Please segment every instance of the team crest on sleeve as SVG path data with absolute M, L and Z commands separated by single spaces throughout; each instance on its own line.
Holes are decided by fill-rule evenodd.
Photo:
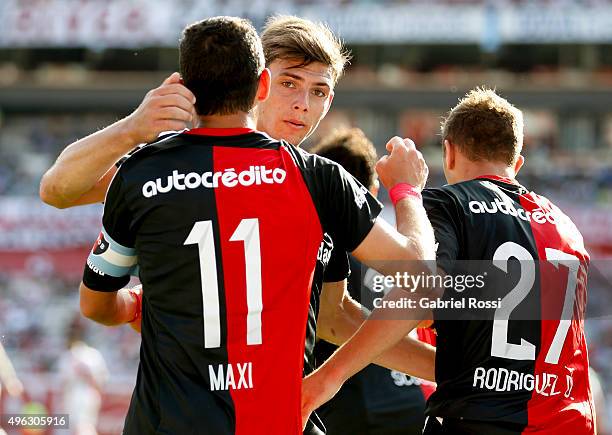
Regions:
M 92 251 L 94 255 L 100 255 L 104 253 L 108 248 L 108 243 L 105 238 L 103 233 L 101 232 L 98 238 L 94 244 Z
M 109 275 L 116 277 L 122 277 L 131 274 L 137 266 L 137 260 L 136 249 L 124 246 L 114 240 L 103 229 L 95 243 L 87 260 L 87 265 L 92 271 L 101 276 Z

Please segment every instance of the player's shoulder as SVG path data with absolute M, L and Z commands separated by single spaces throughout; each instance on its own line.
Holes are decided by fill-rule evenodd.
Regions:
M 582 251 L 586 253 L 586 249 L 584 247 L 583 237 L 578 227 L 567 213 L 548 198 L 535 192 L 532 191 L 525 195 L 523 201 L 532 201 L 534 204 L 534 210 L 532 210 L 532 217 L 534 211 L 541 210 L 547 218 L 547 220 L 553 222 L 562 229 L 563 235 L 569 245 L 575 246 Z
M 440 187 L 430 187 L 426 188 L 422 191 L 423 203 L 426 209 L 442 206 L 447 207 L 456 207 L 466 197 L 466 193 L 462 188 L 455 185 L 445 185 Z
M 441 203 L 452 203 L 462 207 L 468 205 L 470 201 L 477 200 L 483 200 L 497 196 L 502 193 L 513 196 L 517 196 L 529 192 L 526 188 L 517 183 L 511 183 L 499 180 L 484 178 L 476 178 L 452 184 L 448 184 L 438 188 L 428 188 L 423 191 L 424 202 L 432 204 Z
M 119 169 L 120 172 L 125 172 L 144 159 L 152 155 L 172 148 L 182 143 L 182 131 L 175 132 L 168 132 L 159 136 L 155 141 L 148 143 L 142 144 L 137 147 L 122 159 Z
M 440 187 L 428 188 L 424 189 L 422 193 L 424 206 L 429 214 L 437 212 L 452 216 L 459 219 L 469 214 L 469 203 L 475 200 L 481 200 L 493 194 L 487 190 L 497 188 L 496 186 L 487 184 L 489 180 L 477 179 L 473 179 L 457 183 L 444 185 Z
M 452 184 L 447 184 L 443 186 L 435 188 L 428 188 L 423 192 L 427 191 L 427 195 L 434 198 L 453 198 L 460 199 L 475 195 L 484 188 L 486 189 L 488 184 L 490 183 L 489 180 L 476 178 Z
M 313 171 L 322 170 L 326 170 L 340 167 L 340 165 L 333 161 L 324 157 L 309 152 L 301 148 L 299 148 L 283 140 L 281 142 L 283 147 L 291 156 L 297 166 L 304 170 Z
M 440 187 L 427 187 L 422 191 L 422 195 L 424 200 L 441 200 L 446 199 L 448 200 L 456 196 L 457 190 L 453 185 L 444 185 Z

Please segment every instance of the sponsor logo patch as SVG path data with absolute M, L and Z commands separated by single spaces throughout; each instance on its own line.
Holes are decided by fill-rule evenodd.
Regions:
M 515 217 L 528 222 L 534 222 L 538 224 L 550 223 L 551 224 L 556 224 L 564 217 L 554 214 L 550 211 L 539 208 L 531 211 L 526 211 L 521 207 L 517 207 L 511 202 L 502 201 L 498 198 L 490 202 L 482 201 L 476 201 L 474 200 L 469 202 L 469 211 L 476 214 L 495 214 L 499 213 Z
M 256 185 L 269 184 L 281 184 L 285 181 L 286 173 L 282 168 L 267 169 L 263 164 L 259 166 L 251 166 L 247 169 L 237 173 L 234 168 L 228 168 L 223 171 L 199 173 L 193 172 L 184 174 L 175 169 L 168 177 L 147 181 L 142 188 L 142 193 L 144 197 L 148 198 L 175 190 L 197 189 L 202 187 L 207 188 L 217 188 L 222 185 L 223 187 L 233 188 L 239 185 L 245 187 Z

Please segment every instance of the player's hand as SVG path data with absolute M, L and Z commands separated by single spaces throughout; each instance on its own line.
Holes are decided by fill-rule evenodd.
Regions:
M 390 139 L 386 146 L 389 155 L 383 157 L 376 163 L 376 170 L 382 184 L 388 189 L 400 183 L 407 183 L 422 191 L 426 183 L 428 175 L 428 168 L 421 153 L 417 150 L 413 141 L 409 139 L 403 139 L 397 136 Z
M 134 297 L 136 305 L 136 315 L 134 320 L 128 322 L 129 326 L 137 332 L 141 334 L 141 328 L 142 296 L 142 285 L 138 285 L 128 290 Z
M 160 86 L 148 92 L 138 108 L 123 120 L 125 130 L 134 145 L 154 141 L 163 131 L 181 131 L 197 121 L 197 115 L 194 104 L 196 100 L 194 94 L 182 84 L 180 74 L 176 72 L 165 79 Z
M 302 402 L 301 410 L 302 416 L 302 429 L 304 430 L 312 412 L 331 399 L 337 393 L 342 384 L 331 380 L 324 380 L 321 371 L 317 371 L 304 378 L 302 382 L 302 394 L 301 398 Z

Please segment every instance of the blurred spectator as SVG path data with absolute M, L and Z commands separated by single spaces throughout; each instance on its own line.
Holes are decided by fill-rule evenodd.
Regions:
M 69 414 L 72 433 L 76 435 L 96 435 L 98 418 L 101 405 L 101 394 L 103 386 L 109 375 L 104 359 L 99 351 L 84 342 L 84 321 L 80 316 L 76 316 L 70 324 L 67 333 L 67 349 L 60 361 L 60 378 L 63 386 L 64 400 L 63 413 Z

